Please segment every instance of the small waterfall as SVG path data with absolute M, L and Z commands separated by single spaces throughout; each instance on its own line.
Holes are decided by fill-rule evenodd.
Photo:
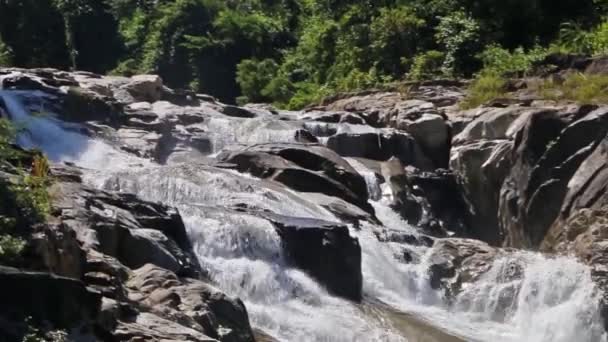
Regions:
M 358 173 L 364 177 L 367 187 L 369 198 L 374 201 L 378 201 L 382 196 L 382 190 L 380 186 L 380 181 L 376 173 L 368 168 L 362 163 L 356 159 L 352 158 L 346 158 L 349 163 Z
M 98 169 L 108 168 L 121 169 L 136 165 L 148 165 L 148 161 L 134 157 L 124 152 L 115 149 L 103 141 L 91 138 L 75 131 L 78 127 L 69 128 L 66 124 L 55 118 L 52 113 L 41 113 L 37 115 L 31 115 L 27 108 L 22 104 L 20 96 L 36 95 L 36 92 L 10 91 L 0 91 L 0 97 L 5 105 L 9 116 L 18 132 L 17 143 L 24 148 L 35 148 L 43 150 L 50 160 L 57 162 L 73 162 L 85 168 Z
M 221 289 L 244 300 L 253 325 L 282 341 L 407 341 L 402 329 L 382 315 L 371 315 L 363 307 L 330 295 L 308 275 L 287 265 L 284 261 L 279 239 L 272 226 L 265 220 L 229 209 L 243 204 L 284 215 L 337 220 L 331 213 L 291 191 L 245 175 L 198 165 L 161 166 L 132 156 L 103 141 L 77 132 L 52 116 L 32 116 L 19 100 L 17 92 L 0 91 L 10 117 L 20 129 L 19 143 L 26 147 L 42 148 L 54 162 L 69 161 L 91 169 L 84 176 L 91 184 L 116 190 L 133 192 L 148 200 L 164 202 L 179 208 L 202 265 Z M 361 244 L 365 305 L 380 303 L 468 341 L 529 342 L 606 341 L 598 311 L 598 295 L 587 267 L 569 258 L 547 258 L 542 255 L 522 252 L 506 253 L 495 261 L 488 272 L 476 282 L 465 286 L 452 303 L 448 303 L 439 291 L 431 289 L 428 279 L 429 256 L 433 248 L 408 246 L 416 256 L 416 262 L 404 263 L 394 258 L 405 247 L 401 244 L 379 242 L 373 232 L 379 229 L 388 229 L 414 235 L 420 234 L 389 208 L 373 171 L 356 161 L 349 161 L 365 178 L 381 227 L 367 223 L 351 233 L 358 237 Z M 252 143 L 267 139 L 288 140 L 293 132 L 290 128 L 282 126 L 241 138 L 235 131 L 222 133 L 224 140 L 214 142 L 216 148 L 234 142 Z M 254 128 L 240 123 L 237 128 L 243 132 Z M 218 120 L 208 125 L 227 128 Z

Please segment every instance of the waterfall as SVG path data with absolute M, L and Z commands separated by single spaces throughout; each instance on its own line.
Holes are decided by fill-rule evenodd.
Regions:
M 145 199 L 175 206 L 180 210 L 193 245 L 202 265 L 219 288 L 231 295 L 238 296 L 245 302 L 253 325 L 281 341 L 409 341 L 443 341 L 439 339 L 413 339 L 395 318 L 394 312 L 407 313 L 417 321 L 468 341 L 593 342 L 605 339 L 598 311 L 598 295 L 587 267 L 567 257 L 550 258 L 527 252 L 510 252 L 497 259 L 479 280 L 464 287 L 462 292 L 451 302 L 446 301 L 442 294 L 429 286 L 428 265 L 432 247 L 409 247 L 416 258 L 409 264 L 395 259 L 403 245 L 379 242 L 372 232 L 376 229 L 385 228 L 415 235 L 420 234 L 390 209 L 374 174 L 359 163 L 350 161 L 365 177 L 381 227 L 366 223 L 358 230 L 351 230 L 361 243 L 364 303 L 360 305 L 332 296 L 310 276 L 285 262 L 279 238 L 267 220 L 229 209 L 245 203 L 283 215 L 338 221 L 334 215 L 295 192 L 243 174 L 194 164 L 163 166 L 134 157 L 101 139 L 82 134 L 52 116 L 35 116 L 30 114 L 15 92 L 0 91 L 10 118 L 20 130 L 18 141 L 21 146 L 41 148 L 56 162 L 70 161 L 89 169 L 84 178 L 95 186 L 135 193 Z M 227 131 L 215 147 L 238 140 L 238 135 Z M 262 133 L 256 139 L 286 138 Z M 210 123 L 220 130 L 220 119 Z

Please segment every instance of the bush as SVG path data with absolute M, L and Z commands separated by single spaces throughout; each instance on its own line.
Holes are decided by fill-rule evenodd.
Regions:
M 589 30 L 584 30 L 580 24 L 569 22 L 562 24 L 560 29 L 558 41 L 552 45 L 553 50 L 562 52 L 595 55 L 602 55 L 608 53 L 608 21 L 605 21 Z
M 9 47 L 0 39 L 0 66 L 11 66 L 12 64 L 12 53 Z
M 443 75 L 442 70 L 441 69 L 445 59 L 445 55 L 443 52 L 432 50 L 420 54 L 415 57 L 410 71 L 408 77 L 412 80 L 418 81 L 423 80 L 437 78 Z
M 287 108 L 291 110 L 298 110 L 310 105 L 318 103 L 324 98 L 332 94 L 333 90 L 328 87 L 308 82 L 302 82 L 297 84 L 296 85 L 296 91 L 293 97 L 289 101 Z
M 261 60 L 247 59 L 237 65 L 237 82 L 241 89 L 243 95 L 242 102 L 264 102 L 270 100 L 264 90 L 271 82 L 275 77 L 278 71 L 278 65 L 274 60 L 270 59 Z
M 13 265 L 18 264 L 21 257 L 23 251 L 26 245 L 26 241 L 24 239 L 7 234 L 0 234 L 0 264 L 9 265 Z
M 435 37 L 438 43 L 443 46 L 446 53 L 442 71 L 445 75 L 452 76 L 470 72 L 471 57 L 474 56 L 477 50 L 477 43 L 480 37 L 480 27 L 477 21 L 469 15 L 460 11 L 441 18 L 439 24 L 436 29 Z
M 506 80 L 496 73 L 487 72 L 479 75 L 473 82 L 469 88 L 467 95 L 460 105 L 461 109 L 468 109 L 477 107 L 490 101 L 505 95 L 506 93 Z
M 485 71 L 497 74 L 503 76 L 524 76 L 531 70 L 535 63 L 542 61 L 548 54 L 548 50 L 538 46 L 526 52 L 522 47 L 510 51 L 497 45 L 491 45 L 478 55 L 483 63 Z
M 9 144 L 14 140 L 15 136 L 15 130 L 8 119 L 0 118 L 0 160 L 3 159 L 9 158 L 13 156 L 15 151 Z

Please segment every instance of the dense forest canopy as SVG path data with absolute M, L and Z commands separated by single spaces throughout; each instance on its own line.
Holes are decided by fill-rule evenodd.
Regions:
M 510 64 L 525 62 L 551 50 L 557 50 L 589 54 L 604 53 L 608 45 L 608 25 L 604 21 L 608 0 L 223 0 L 0 0 L 0 64 L 27 67 L 47 66 L 116 74 L 159 73 L 169 86 L 187 88 L 214 95 L 225 101 L 270 101 L 289 107 L 300 107 L 333 92 L 364 88 L 398 80 L 440 77 L 468 77 L 479 71 L 487 61 L 508 59 Z

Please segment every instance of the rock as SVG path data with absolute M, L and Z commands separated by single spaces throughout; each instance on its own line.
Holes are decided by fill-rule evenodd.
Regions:
M 603 218 L 605 213 L 603 208 L 608 204 L 608 197 L 606 191 L 608 184 L 608 176 L 606 160 L 606 156 L 608 149 L 608 137 L 604 137 L 594 150 L 580 165 L 568 183 L 568 190 L 563 202 L 559 215 L 551 227 L 541 246 L 542 250 L 554 252 L 564 252 L 573 241 L 580 235 L 591 229 L 592 225 L 598 225 L 603 222 Z M 597 238 L 601 239 L 603 234 L 596 234 Z
M 502 241 L 498 219 L 498 211 L 500 190 L 511 167 L 512 140 L 480 140 L 456 147 L 452 150 L 451 163 L 451 168 L 460 178 L 465 196 L 471 207 L 471 219 L 469 228 L 472 238 L 479 239 L 492 245 L 499 245 Z
M 373 126 L 394 128 L 408 132 L 415 137 L 421 148 L 434 163 L 436 168 L 445 168 L 448 164 L 450 144 L 451 137 L 449 127 L 444 118 L 433 103 L 421 100 L 404 100 L 399 93 L 375 93 L 368 95 L 351 97 L 339 100 L 327 106 L 328 110 L 345 111 L 356 113 L 364 117 L 366 122 Z
M 428 270 L 430 279 L 431 286 L 436 289 L 443 289 L 449 298 L 454 298 L 461 290 L 465 284 L 474 282 L 486 272 L 490 269 L 494 260 L 500 255 L 500 251 L 480 241 L 463 239 L 438 239 L 432 248 L 432 252 L 428 258 L 430 265 Z
M 327 146 L 342 156 L 351 157 L 363 158 L 382 161 L 386 161 L 393 157 L 397 158 L 405 165 L 411 165 L 424 170 L 434 170 L 434 165 L 421 150 L 416 140 L 409 134 L 397 131 L 389 130 L 384 130 L 373 133 L 340 133 L 332 136 L 327 139 Z
M 440 169 L 433 172 L 424 172 L 411 168 L 406 168 L 395 158 L 383 164 L 382 173 L 392 192 L 392 208 L 397 211 L 406 222 L 424 229 L 426 233 L 436 236 L 447 236 L 447 229 L 460 235 L 467 234 L 467 229 L 469 218 L 469 212 L 455 175 L 449 171 Z
M 499 218 L 505 237 L 504 246 L 538 248 L 559 213 L 568 190 L 570 180 L 579 167 L 606 134 L 608 127 L 606 123 L 607 108 L 600 108 L 588 114 L 582 107 L 578 114 L 586 116 L 571 123 L 578 116 L 568 112 L 542 112 L 532 116 L 523 129 L 519 131 L 515 139 L 514 152 L 515 158 L 513 166 L 501 190 L 499 209 Z
M 172 209 L 160 204 L 145 202 L 132 195 L 126 194 L 114 194 L 89 188 L 79 183 L 61 182 L 54 185 L 53 209 L 65 227 L 74 231 L 85 249 L 93 249 L 116 258 L 130 268 L 138 268 L 147 263 L 157 263 L 161 266 L 167 267 L 182 275 L 196 276 L 201 273 L 200 266 L 187 237 L 184 225 L 178 213 Z M 77 169 L 62 167 L 64 172 L 78 173 Z M 132 253 L 138 248 L 146 252 Z
M 91 291 L 79 280 L 57 276 L 47 273 L 26 271 L 0 266 L 0 282 L 4 291 L 0 291 L 0 302 L 2 302 L 2 311 L 0 315 L 6 318 L 16 319 L 21 322 L 29 316 L 38 323 L 49 322 L 56 329 L 92 329 L 93 323 L 97 317 L 101 303 L 101 296 L 97 293 Z
M 337 197 L 333 197 L 318 193 L 302 193 L 301 196 L 311 202 L 319 205 L 328 210 L 338 218 L 343 221 L 358 226 L 363 221 L 378 223 L 377 219 L 370 213 L 365 211 L 360 208 Z
M 316 111 L 306 111 L 300 118 L 301 120 L 310 121 L 316 121 L 330 123 L 345 123 L 357 125 L 366 125 L 365 120 L 361 116 L 349 112 L 341 111 L 334 112 Z
M 377 238 L 380 242 L 389 242 L 409 245 L 412 246 L 418 246 L 431 247 L 434 243 L 435 240 L 433 238 L 423 235 L 415 235 L 399 230 L 395 230 L 386 228 L 384 229 L 377 230 L 373 232 Z
M 139 304 L 148 309 L 154 314 L 161 317 L 170 317 L 181 316 L 180 323 L 187 329 L 192 329 L 223 342 L 239 342 L 254 341 L 253 334 L 249 322 L 247 312 L 244 305 L 240 300 L 229 297 L 213 287 L 199 280 L 184 278 L 178 278 L 174 273 L 151 264 L 147 264 L 139 269 L 135 270 L 128 284 L 131 291 L 136 291 L 132 295 Z
M 125 249 L 118 252 L 122 257 L 122 261 L 131 268 L 137 268 L 149 263 L 162 267 L 173 272 L 179 272 L 181 268 L 180 263 L 173 254 L 181 252 L 178 246 L 161 232 L 153 229 L 135 229 L 125 236 L 125 241 L 123 245 Z
M 79 122 L 95 121 L 106 124 L 115 125 L 121 121 L 122 106 L 112 98 L 87 89 L 73 86 L 65 88 L 65 94 L 62 98 L 61 103 L 61 118 L 66 121 Z
M 467 125 L 453 140 L 454 145 L 458 145 L 483 139 L 492 140 L 498 140 L 503 139 L 512 140 L 518 129 L 517 125 L 513 125 L 516 127 L 510 128 L 516 120 L 521 123 L 526 121 L 528 117 L 540 112 L 546 111 L 546 109 L 535 109 L 515 107 L 509 107 L 507 108 L 486 108 L 481 110 L 481 113 L 476 113 L 477 118 Z
M 37 257 L 33 258 L 40 261 L 40 265 L 31 264 L 31 268 L 49 271 L 57 275 L 71 278 L 80 279 L 85 272 L 86 258 L 86 254 L 77 238 L 76 233 L 64 225 L 60 224 L 54 225 L 48 224 L 35 227 L 30 242 L 31 253 Z
M 153 103 L 160 100 L 162 95 L 163 85 L 162 79 L 157 75 L 138 75 L 131 77 L 130 82 L 120 87 L 114 94 L 120 94 L 123 89 L 133 98 L 131 100 L 125 93 L 123 98 L 118 98 L 119 102 L 128 103 L 144 101 Z
M 174 322 L 149 313 L 140 313 L 132 321 L 120 321 L 113 335 L 117 340 L 122 341 L 177 341 L 200 342 L 216 342 L 217 340 L 207 336 L 196 330 L 184 326 Z
M 248 172 L 257 177 L 271 179 L 298 191 L 305 192 L 316 192 L 337 197 L 354 204 L 368 212 L 373 212 L 373 208 L 367 202 L 368 197 L 367 188 L 364 178 L 353 169 L 347 162 L 334 152 L 320 145 L 310 144 L 261 144 L 248 147 L 240 151 L 225 153 L 217 157 L 221 161 L 232 164 L 241 172 Z
M 448 164 L 451 142 L 450 130 L 445 120 L 442 116 L 435 114 L 423 114 L 422 116 L 414 120 L 403 119 L 397 124 L 397 128 L 401 128 L 411 133 L 428 157 L 432 159 L 436 168 L 446 168 Z
M 271 221 L 276 228 L 282 240 L 287 257 L 299 268 L 303 269 L 326 286 L 329 291 L 339 296 L 360 302 L 362 295 L 361 250 L 358 240 L 349 235 L 348 227 L 342 224 L 313 219 L 289 217 L 277 215 L 263 214 L 264 217 Z
M 255 113 L 244 108 L 233 106 L 226 106 L 222 107 L 222 113 L 229 116 L 243 118 L 251 118 L 256 117 Z

